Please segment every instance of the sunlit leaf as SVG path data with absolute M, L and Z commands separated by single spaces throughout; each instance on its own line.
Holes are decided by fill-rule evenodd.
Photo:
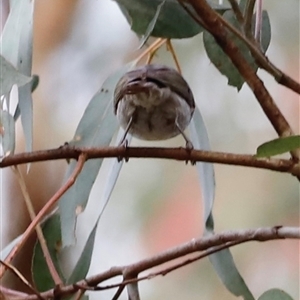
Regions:
M 63 274 L 59 261 L 58 256 L 61 249 L 61 241 L 60 220 L 59 215 L 55 214 L 48 219 L 43 225 L 42 228 L 46 243 L 50 253 L 51 258 L 54 264 L 56 270 L 59 274 L 64 283 L 65 281 Z M 48 268 L 42 249 L 38 240 L 34 248 L 32 264 L 32 275 L 35 285 L 40 292 L 53 288 L 55 284 L 51 275 Z
M 6 156 L 14 153 L 15 147 L 15 123 L 13 117 L 8 111 L 4 111 L 0 110 L 0 144 L 2 147 L 4 156 Z
M 293 298 L 285 292 L 279 289 L 270 289 L 262 294 L 258 299 L 259 300 L 293 300 Z
M 31 93 L 33 93 L 38 86 L 39 82 L 39 76 L 35 75 L 32 76 L 31 87 Z M 20 116 L 21 113 L 19 105 L 18 104 L 15 110 L 14 116 L 14 120 L 17 121 L 17 120 Z
M 0 251 L 0 258 L 1 260 L 5 260 L 8 255 L 13 248 L 18 244 L 21 239 L 22 239 L 23 235 L 19 235 L 19 236 L 10 242 L 5 248 Z
M 33 18 L 34 0 L 24 0 L 20 1 L 10 1 L 10 12 L 1 36 L 1 53 L 18 71 L 22 75 L 31 76 L 32 60 L 32 36 Z M 11 77 L 4 73 L 6 80 L 10 79 L 12 84 L 17 84 L 19 87 L 19 94 L 18 92 L 19 99 L 14 116 L 17 118 L 20 113 L 21 115 L 21 121 L 24 133 L 26 149 L 28 151 L 32 151 L 32 107 L 31 88 L 32 84 L 28 80 L 21 84 L 13 81 Z M 12 87 L 9 86 L 2 90 L 2 83 L 1 85 L 1 95 L 8 87 L 8 93 Z
M 98 219 L 89 236 L 87 240 L 83 250 L 70 276 L 67 280 L 67 284 L 71 284 L 85 278 L 88 272 L 90 265 L 94 247 L 94 244 L 96 233 L 98 223 Z
M 244 280 L 240 274 L 236 266 L 231 253 L 228 248 L 223 250 L 209 256 L 209 259 L 218 275 L 221 280 L 228 290 L 233 294 L 237 296 L 242 296 L 244 300 L 255 300 L 252 294 L 248 288 Z
M 213 230 L 213 226 L 212 211 L 214 202 L 215 194 L 215 178 L 213 164 L 209 163 L 205 163 L 199 162 L 196 166 L 200 181 L 202 193 L 204 204 L 204 213 L 205 227 L 209 230 Z M 190 127 L 191 139 L 195 149 L 207 150 L 208 152 L 210 149 L 210 144 L 206 127 L 200 112 L 198 108 L 196 108 Z
M 118 123 L 116 117 L 113 112 L 113 104 L 112 100 L 115 86 L 122 75 L 127 71 L 134 66 L 135 62 L 127 65 L 108 78 L 103 84 L 101 89 L 91 100 L 85 111 L 83 116 L 78 126 L 73 139 L 70 143 L 70 146 L 103 147 L 109 145 L 115 132 L 118 127 Z M 59 203 L 59 207 L 61 215 L 62 237 L 64 247 L 73 244 L 75 236 L 75 228 L 77 215 L 85 209 L 89 196 L 90 192 L 103 161 L 102 159 L 96 159 L 91 161 L 87 161 L 84 166 L 74 185 L 63 195 Z M 67 171 L 65 178 L 67 179 L 74 169 L 76 162 L 72 161 Z
M 237 296 L 243 296 L 245 300 L 254 300 L 254 298 L 243 280 L 236 267 L 229 249 L 224 250 L 209 256 L 211 262 L 219 277 L 230 292 Z M 205 235 L 210 235 L 214 233 L 214 228 L 213 215 L 212 213 L 215 195 L 215 180 L 213 164 L 200 162 L 196 164 L 201 186 L 202 193 L 202 197 L 204 204 Z M 210 145 L 207 131 L 201 114 L 198 108 L 196 108 L 190 127 L 191 140 L 195 148 L 210 151 Z
M 100 219 L 105 209 L 117 180 L 119 174 L 122 167 L 123 161 L 120 162 L 116 159 L 109 159 L 109 165 L 107 169 L 107 173 L 106 180 L 104 183 L 104 192 L 100 201 L 99 202 L 99 214 L 95 225 L 88 239 L 79 259 L 70 277 L 67 281 L 67 283 L 73 283 L 79 280 L 84 278 L 87 273 L 89 269 L 93 251 L 96 232 L 97 227 Z M 124 131 L 120 127 L 116 140 L 117 142 L 121 140 L 122 136 L 124 135 Z M 130 143 L 131 137 L 130 134 L 127 138 L 128 143 Z
M 10 91 L 13 85 L 15 85 L 22 86 L 31 81 L 31 78 L 22 74 L 18 72 L 16 68 L 1 55 L 0 56 L 0 71 L 1 69 L 0 76 L 0 88 L 1 96 L 3 95 L 7 95 Z
M 32 59 L 33 37 L 33 19 L 34 1 L 25 0 L 26 6 L 23 13 L 22 18 L 23 25 L 22 29 L 19 43 L 18 60 L 17 67 L 19 71 L 28 76 L 31 76 L 32 66 Z M 33 83 L 31 82 L 19 88 L 19 97 L 18 106 L 20 110 L 21 116 L 21 122 L 25 138 L 25 147 L 28 152 L 32 151 L 33 135 L 33 117 L 32 90 Z
M 34 1 L 30 0 L 25 0 L 21 1 L 10 1 L 10 12 L 7 19 L 5 23 L 1 37 L 1 54 L 10 62 L 16 67 L 18 62 L 18 57 L 20 42 L 22 31 L 24 26 L 26 26 L 28 4 L 32 5 Z
M 296 136 L 292 136 L 274 139 L 274 140 L 267 142 L 259 146 L 257 149 L 256 157 L 268 157 L 289 152 L 298 148 L 300 148 L 300 136 L 298 135 Z

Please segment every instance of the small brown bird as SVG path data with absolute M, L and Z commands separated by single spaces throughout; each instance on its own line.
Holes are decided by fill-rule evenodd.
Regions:
M 186 81 L 176 70 L 166 66 L 153 64 L 143 66 L 128 72 L 121 78 L 116 86 L 114 94 L 114 111 L 121 125 L 125 132 L 121 144 L 125 141 L 127 133 L 131 134 L 135 137 L 145 140 L 163 140 L 171 138 L 181 134 L 185 138 L 187 149 L 192 149 L 193 145 L 185 134 L 184 131 L 189 124 L 193 115 L 195 107 L 195 103 L 193 95 Z

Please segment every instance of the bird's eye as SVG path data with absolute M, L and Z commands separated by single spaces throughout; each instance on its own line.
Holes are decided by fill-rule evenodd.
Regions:
M 133 83 L 141 81 L 143 79 L 141 77 L 137 77 L 133 79 L 128 82 L 129 83 Z
M 149 82 L 151 82 L 155 84 L 160 88 L 163 88 L 167 86 L 162 82 L 156 79 L 149 77 L 148 77 L 145 79 Z

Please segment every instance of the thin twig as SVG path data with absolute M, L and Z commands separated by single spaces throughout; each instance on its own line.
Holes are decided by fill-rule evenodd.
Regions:
M 111 289 L 119 287 L 124 289 L 125 285 L 133 283 L 151 279 L 158 276 L 164 276 L 171 272 L 176 270 L 208 256 L 212 254 L 236 245 L 243 243 L 243 241 L 232 241 L 234 242 L 229 242 L 219 246 L 213 247 L 200 254 L 195 257 L 186 259 L 187 260 L 181 261 L 171 266 L 158 271 L 154 272 L 148 274 L 137 278 L 133 278 L 125 280 L 119 283 L 112 284 L 104 286 L 97 286 L 92 288 L 88 287 L 80 287 L 84 290 L 88 290 L 99 291 Z
M 236 44 L 235 44 L 227 33 L 223 25 L 229 23 L 217 14 L 208 4 L 205 0 L 189 0 L 189 2 L 193 7 L 199 16 L 207 26 L 208 29 L 224 52 L 229 57 L 256 97 L 261 107 L 271 123 L 278 135 L 282 137 L 289 136 L 294 134 L 289 124 L 275 103 L 270 94 L 259 77 L 249 64 L 240 51 Z M 294 160 L 298 163 L 300 156 L 300 151 L 291 151 L 291 154 Z M 296 82 L 299 91 L 300 93 L 300 85 Z M 265 57 L 262 54 L 262 56 L 265 61 Z
M 273 76 L 276 81 L 280 84 L 290 89 L 300 95 L 300 84 L 289 76 L 276 67 L 260 49 L 260 45 L 257 45 L 256 41 L 252 35 L 252 32 L 246 37 L 238 30 L 223 18 L 217 14 L 216 14 L 213 21 L 217 19 L 227 28 L 234 34 L 242 40 L 248 47 L 251 53 L 255 59 L 259 67 L 263 69 Z M 197 23 L 207 30 L 209 31 L 207 26 L 202 20 L 201 16 L 198 16 L 187 7 L 183 0 L 177 0 L 181 5 Z M 189 0 L 190 4 L 193 2 Z
M 244 24 L 244 17 L 240 9 L 239 5 L 236 0 L 229 0 L 230 4 L 235 15 L 238 22 L 242 25 Z
M 246 4 L 244 16 L 244 27 L 245 35 L 249 37 L 250 36 L 252 36 L 252 20 L 254 12 L 255 4 L 256 0 L 248 0 Z
M 39 299 L 44 300 L 45 300 L 40 294 L 26 279 L 16 268 L 8 263 L 4 262 L 5 261 L 0 260 L 0 264 L 4 265 L 5 267 L 6 268 L 12 272 L 22 283 L 36 295 Z
M 16 297 L 20 298 L 23 297 L 29 296 L 29 294 L 18 291 L 4 287 L 0 285 L 0 295 L 4 295 L 5 296 L 9 299 L 14 299 Z M 2 300 L 1 297 L 0 298 Z
M 30 235 L 34 230 L 37 225 L 46 214 L 49 210 L 72 185 L 73 185 L 82 169 L 86 160 L 86 155 L 83 153 L 79 156 L 77 164 L 74 170 L 67 181 L 54 195 L 44 206 L 39 212 L 34 219 L 27 228 L 23 234 L 21 239 L 14 247 L 10 252 L 6 258 L 4 263 L 9 263 L 13 260 L 25 243 Z M 3 276 L 6 268 L 2 265 L 0 268 L 0 280 Z
M 178 0 L 178 2 L 187 13 L 193 18 L 195 22 L 202 26 L 203 28 L 207 30 L 207 26 L 206 25 L 201 18 L 197 15 L 186 5 L 186 1 L 182 0 Z
M 119 298 L 123 291 L 125 287 L 125 286 L 124 284 L 120 284 L 117 291 L 116 292 L 113 297 L 112 300 L 116 300 L 119 299 Z
M 300 227 L 291 227 L 273 226 L 275 227 L 229 231 L 192 240 L 188 242 L 162 252 L 147 259 L 144 259 L 130 265 L 113 267 L 106 271 L 90 277 L 73 284 L 61 288 L 58 296 L 64 296 L 73 294 L 81 288 L 85 290 L 97 290 L 97 285 L 104 281 L 121 275 L 125 272 L 132 274 L 138 274 L 142 272 L 179 258 L 183 257 L 190 254 L 210 249 L 221 246 L 218 250 L 220 250 L 233 245 L 240 244 L 251 241 L 257 241 L 262 242 L 280 239 L 300 239 Z M 53 299 L 54 288 L 40 294 L 45 298 Z M 36 295 L 31 295 L 16 299 L 17 300 L 36 300 L 38 299 Z M 130 278 L 128 282 L 132 282 Z M 103 289 L 99 286 L 99 290 Z M 124 283 L 120 283 L 121 286 Z
M 50 273 L 52 277 L 52 278 L 56 285 L 59 285 L 63 283 L 56 269 L 50 254 L 45 238 L 43 232 L 39 223 L 38 223 L 36 227 L 37 236 L 39 240 L 41 247 L 43 253 Z M 25 182 L 24 178 L 20 170 L 19 166 L 13 166 L 12 168 L 16 176 L 22 192 L 30 217 L 31 221 L 33 221 L 34 220 L 36 216 L 33 205 L 28 192 Z

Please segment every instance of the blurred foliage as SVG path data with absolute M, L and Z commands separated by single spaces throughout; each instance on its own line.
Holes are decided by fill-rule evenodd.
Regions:
M 41 148 L 60 145 L 72 136 L 87 102 L 99 88 L 106 77 L 128 61 L 128 57 L 136 54 L 138 40 L 130 30 L 116 4 L 111 1 L 84 1 L 78 2 L 77 10 L 68 15 L 74 17 L 66 23 L 72 24 L 58 46 L 47 56 L 40 55 L 48 35 L 42 33 L 38 36 L 40 48 L 33 52 L 43 59 L 35 67 L 35 73 L 39 74 L 41 82 L 37 90 L 36 101 L 35 139 L 40 140 Z M 199 189 L 195 169 L 171 162 L 136 160 L 132 159 L 123 169 L 109 204 L 99 225 L 90 274 L 94 274 L 112 266 L 131 262 L 153 254 L 180 241 L 185 241 L 200 235 L 202 207 L 193 208 L 199 204 Z M 191 85 L 207 126 L 213 150 L 246 152 L 254 153 L 256 148 L 264 142 L 275 138 L 275 135 L 247 87 L 243 86 L 239 94 L 227 87 L 225 80 L 211 66 L 204 54 L 202 41 L 199 36 L 174 43 L 185 76 Z M 216 166 L 217 187 L 214 214 L 217 230 L 282 224 L 299 225 L 299 186 L 290 176 L 265 171 L 225 166 Z M 260 295 L 269 288 L 276 286 L 289 292 L 295 299 L 299 298 L 299 258 L 298 245 L 288 241 L 276 247 L 242 246 L 232 250 L 239 269 L 254 295 Z M 140 285 L 144 299 L 181 298 L 198 299 L 200 292 L 203 299 L 235 299 L 219 281 L 207 261 L 203 260 L 158 280 L 148 281 Z M 268 55 L 272 61 L 285 71 L 299 77 L 299 0 L 279 1 L 267 1 L 263 3 L 269 15 L 273 33 Z M 85 213 L 78 218 L 77 234 L 78 248 L 64 250 L 61 257 L 62 264 L 71 270 L 75 264 L 99 214 L 99 196 L 103 191 L 107 171 L 104 164 L 91 192 Z M 297 120 L 299 108 L 298 98 L 280 86 L 271 78 L 259 73 L 288 119 Z M 151 13 L 140 28 L 132 27 L 138 34 L 144 34 L 156 11 L 153 7 L 145 11 Z M 189 34 L 175 30 L 178 38 L 191 36 L 201 31 L 200 26 L 191 23 Z M 48 182 L 41 176 L 34 182 L 45 187 L 51 186 L 57 177 L 56 169 Z M 154 59 L 168 64 L 169 54 L 161 49 Z M 168 28 L 157 18 L 157 28 L 152 29 L 152 35 L 159 35 L 161 28 Z M 1 207 L 4 215 L 11 202 L 8 192 Z M 49 25 L 61 8 L 58 1 L 54 12 L 44 23 Z M 177 138 L 158 145 L 177 146 L 183 142 Z M 12 209 L 18 205 L 10 205 L 16 219 L 24 212 Z M 60 28 L 64 32 L 67 25 L 63 21 Z M 12 225 L 7 216 L 2 223 Z M 99 297 L 99 293 L 91 293 L 90 298 Z M 107 292 L 103 297 L 108 300 L 111 295 Z M 53 32 L 49 26 L 43 33 Z M 134 144 L 145 145 L 134 139 Z M 266 250 L 270 259 L 265 260 Z M 2 227 L 3 232 L 8 230 L 7 226 Z M 39 195 L 38 202 L 43 198 Z

